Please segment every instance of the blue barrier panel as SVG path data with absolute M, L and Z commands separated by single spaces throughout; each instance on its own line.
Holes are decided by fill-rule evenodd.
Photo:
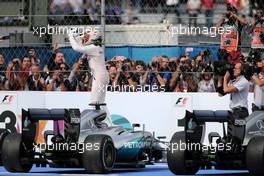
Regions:
M 160 56 L 165 55 L 169 57 L 169 58 L 174 57 L 178 58 L 180 55 L 184 55 L 185 53 L 186 48 L 193 48 L 193 50 L 190 54 L 191 58 L 197 55 L 202 51 L 208 49 L 211 51 L 212 55 L 212 60 L 216 60 L 218 59 L 218 55 L 217 55 L 219 47 L 219 45 L 215 45 L 193 46 L 188 46 L 139 46 L 132 46 L 112 47 L 107 47 L 106 50 L 106 58 L 109 59 L 117 55 L 122 56 L 126 56 L 126 57 L 138 60 L 142 60 L 147 63 L 155 56 Z

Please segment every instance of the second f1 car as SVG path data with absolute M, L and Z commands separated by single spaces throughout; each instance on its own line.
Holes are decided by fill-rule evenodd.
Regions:
M 247 117 L 245 118 L 230 118 L 228 111 L 195 110 L 192 112 L 186 111 L 186 115 L 184 119 L 178 120 L 178 126 L 184 127 L 184 131 L 176 132 L 171 139 L 167 154 L 167 159 L 169 168 L 174 174 L 185 175 L 193 175 L 200 169 L 210 169 L 213 167 L 217 169 L 240 170 L 248 169 L 251 175 L 263 175 L 264 173 L 264 111 L 256 111 Z M 216 122 L 223 123 L 223 136 L 220 136 L 218 133 L 214 132 L 209 133 L 208 137 L 209 145 L 204 145 L 203 143 L 205 135 L 205 122 Z M 227 122 L 227 131 L 225 128 L 224 122 Z M 214 140 L 215 139 L 216 144 L 212 145 Z M 179 147 L 183 145 L 186 147 Z

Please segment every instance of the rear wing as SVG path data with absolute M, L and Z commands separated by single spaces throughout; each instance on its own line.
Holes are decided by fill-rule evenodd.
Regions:
M 54 125 L 53 126 L 53 130 L 54 134 L 57 134 L 63 131 L 64 137 L 66 141 L 73 140 L 78 140 L 80 129 L 81 114 L 79 109 L 47 109 L 33 108 L 27 109 L 29 110 L 22 109 L 22 138 L 24 142 L 25 140 L 25 145 L 29 147 L 30 148 L 33 144 L 34 143 L 38 128 L 38 124 L 40 120 L 52 120 Z M 73 138 L 72 136 L 75 136 L 74 139 Z M 64 123 L 59 123 L 59 122 L 63 122 Z
M 195 110 L 192 112 L 186 110 L 186 113 L 184 118 L 178 120 L 178 126 L 180 127 L 184 127 L 185 135 L 186 133 L 187 138 L 194 142 L 199 142 L 202 140 L 205 128 L 205 123 L 208 122 L 220 122 L 220 123 L 229 121 L 228 120 L 228 118 L 229 112 L 226 110 L 210 111 L 212 110 Z
M 178 126 L 181 127 L 185 127 L 187 126 L 190 119 L 194 120 L 197 124 L 208 122 L 227 122 L 229 113 L 229 111 L 225 110 L 219 110 L 215 111 L 207 110 L 193 110 L 193 112 L 187 111 L 186 109 L 186 113 L 184 118 L 178 120 Z

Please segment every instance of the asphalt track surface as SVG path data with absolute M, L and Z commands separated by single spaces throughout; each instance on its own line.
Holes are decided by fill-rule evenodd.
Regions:
M 62 168 L 64 169 L 52 168 L 41 168 L 33 167 L 30 173 L 10 173 L 6 171 L 3 167 L 0 167 L 0 175 L 3 176 L 69 176 L 90 175 L 92 174 L 87 174 L 84 169 L 74 169 L 66 168 L 68 169 Z M 110 173 L 106 175 L 108 176 L 160 176 L 173 176 L 173 175 L 169 170 L 167 164 L 164 163 L 160 164 L 161 163 L 153 165 L 146 166 L 146 168 L 142 169 L 115 169 Z M 248 171 L 240 170 L 242 171 L 226 170 L 201 170 L 196 174 L 199 175 L 203 175 L 214 176 L 212 175 L 221 176 L 219 175 L 227 176 L 231 175 L 240 176 L 248 175 Z M 98 176 L 97 174 L 93 176 Z

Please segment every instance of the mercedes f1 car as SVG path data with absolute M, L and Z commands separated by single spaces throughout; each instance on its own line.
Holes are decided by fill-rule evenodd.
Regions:
M 162 158 L 163 149 L 158 140 L 149 132 L 145 131 L 143 126 L 143 131 L 137 131 L 134 129 L 140 125 L 134 123 L 132 129 L 121 126 L 109 125 L 103 121 L 106 117 L 106 112 L 99 107 L 102 105 L 93 105 L 97 108 L 85 110 L 81 113 L 79 109 L 34 109 L 22 110 L 22 134 L 15 133 L 9 134 L 4 138 L 2 146 L 2 161 L 6 170 L 10 172 L 29 172 L 34 164 L 40 167 L 45 167 L 47 164 L 50 167 L 66 167 L 70 168 L 77 167 L 85 168 L 88 173 L 107 173 L 111 171 L 114 166 L 119 167 L 143 167 L 147 164 Z M 38 124 L 40 120 L 53 120 L 54 124 L 53 130 L 44 131 L 45 144 L 37 144 L 35 140 L 36 133 L 38 128 Z M 62 121 L 65 123 L 60 123 Z
M 196 173 L 200 169 L 210 169 L 213 167 L 216 169 L 228 169 L 232 170 L 241 169 L 249 170 L 251 175 L 264 175 L 264 111 L 256 111 L 244 119 L 240 118 L 229 118 L 229 111 L 218 111 L 194 110 L 193 113 L 186 111 L 186 115 L 184 119 L 178 120 L 178 126 L 184 127 L 184 131 L 180 131 L 175 133 L 172 138 L 167 153 L 167 158 L 169 169 L 175 174 L 186 175 L 190 174 L 191 175 Z M 208 137 L 209 145 L 202 144 L 205 132 L 205 122 L 216 122 L 223 123 L 223 136 L 220 136 L 218 133 L 214 132 L 209 133 Z M 226 133 L 225 124 L 227 121 L 227 131 Z

